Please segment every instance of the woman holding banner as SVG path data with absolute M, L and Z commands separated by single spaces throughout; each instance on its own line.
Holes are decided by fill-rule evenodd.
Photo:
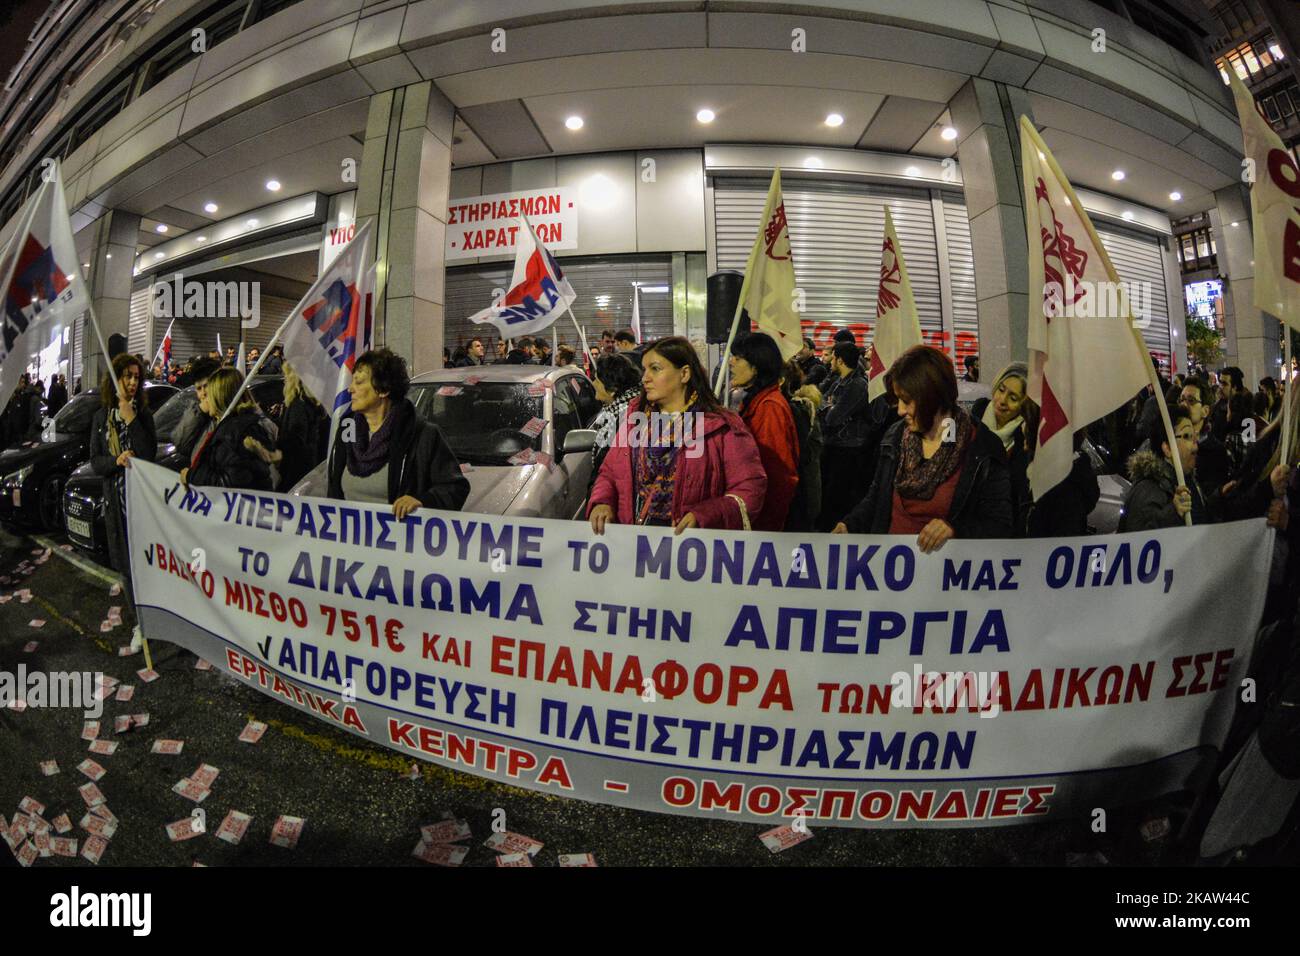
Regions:
M 189 466 L 181 471 L 181 481 L 187 484 L 262 491 L 274 490 L 270 468 L 257 454 L 246 447 L 246 440 L 250 438 L 268 448 L 272 443 L 263 426 L 261 413 L 251 394 L 245 390 L 239 404 L 227 415 L 226 410 L 239 391 L 245 377 L 236 368 L 224 367 L 214 372 L 208 380 L 200 407 L 213 421 L 198 441 Z
M 470 487 L 452 450 L 436 425 L 420 417 L 407 395 L 410 381 L 405 361 L 389 349 L 371 350 L 356 360 L 350 390 L 352 415 L 341 423 L 328 461 L 329 498 L 393 505 L 393 514 L 400 519 L 421 507 L 458 511 L 464 505 Z
M 751 529 L 751 516 L 762 512 L 767 482 L 754 440 L 739 416 L 725 409 L 715 397 L 695 349 L 685 337 L 675 336 L 656 341 L 642 355 L 642 392 L 632 403 L 603 462 L 589 498 L 588 516 L 595 534 L 602 534 L 608 522 L 674 528 L 676 534 L 690 528 Z
M 107 543 L 111 565 L 123 575 L 128 606 L 134 608 L 126 519 L 125 472 L 133 457 L 152 462 L 156 458 L 157 442 L 154 421 L 144 396 L 144 369 L 140 358 L 122 352 L 112 360 L 112 374 L 105 373 L 100 386 L 101 405 L 92 419 L 90 438 L 90 464 L 93 472 L 103 478 Z M 138 646 L 139 630 L 137 625 L 132 647 Z M 114 382 L 120 385 L 120 395 Z
M 886 375 L 886 389 L 896 397 L 902 420 L 889 428 L 881 442 L 872 484 L 865 496 L 831 533 L 916 534 L 918 547 L 926 554 L 937 550 L 951 538 L 1001 538 L 1013 535 L 1012 501 L 1005 448 L 998 436 L 959 407 L 956 374 L 948 357 L 932 346 L 916 345 L 900 355 Z

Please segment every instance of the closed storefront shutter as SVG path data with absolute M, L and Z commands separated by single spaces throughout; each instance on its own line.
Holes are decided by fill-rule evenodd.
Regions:
M 93 334 L 89 327 L 89 316 L 83 314 L 82 318 L 73 323 L 73 359 L 71 373 L 68 378 L 69 393 L 71 397 L 77 379 L 83 375 L 86 337 Z M 83 387 L 87 388 L 92 387 L 92 383 L 84 382 Z
M 804 291 L 803 327 L 819 347 L 829 343 L 837 329 L 853 329 L 861 345 L 869 343 L 874 323 L 886 205 L 890 211 L 905 256 L 924 339 L 952 353 L 952 317 L 944 318 L 935 217 L 930 190 L 861 183 L 811 181 L 785 178 L 782 185 L 798 287 Z M 770 184 L 769 179 L 718 178 L 714 184 L 717 268 L 744 270 Z M 958 329 L 974 336 L 977 332 L 969 233 L 964 204 L 959 193 L 942 194 L 944 220 Z M 975 338 L 965 345 L 977 350 Z
M 640 313 L 643 341 L 673 335 L 672 284 L 671 256 L 615 256 L 586 259 L 558 259 L 562 271 L 578 295 L 571 312 L 581 324 L 591 346 L 598 345 L 602 330 L 630 329 L 634 281 L 642 286 Z M 508 288 L 513 272 L 513 262 L 447 268 L 446 279 L 446 328 L 444 344 L 453 351 L 476 337 L 483 338 L 491 362 L 498 334 L 493 326 L 473 323 L 468 317 L 491 305 L 495 290 Z M 580 348 L 577 333 L 567 313 L 555 323 L 559 341 Z M 552 337 L 550 328 L 544 334 L 548 340 Z
M 238 345 L 240 337 L 240 317 L 234 316 L 226 318 L 213 317 L 178 318 L 172 326 L 172 355 L 174 364 L 183 363 L 192 357 L 215 350 L 218 333 L 223 348 Z M 247 347 L 263 349 L 297 304 L 296 300 L 263 294 L 259 296 L 259 324 L 244 330 Z M 144 329 L 149 307 L 149 285 L 144 285 L 133 291 L 131 303 L 131 324 L 130 351 L 144 354 L 149 361 L 158 349 L 172 319 L 161 315 L 154 320 L 152 340 L 146 343 L 144 331 L 136 335 L 137 313 L 141 315 L 140 328 Z
M 964 361 L 967 356 L 978 354 L 978 311 L 975 272 L 967 211 L 963 195 L 956 192 L 943 192 L 941 196 L 945 236 L 947 244 L 952 308 L 952 329 L 958 373 L 964 372 Z
M 130 301 L 128 327 L 128 352 L 142 355 L 146 361 L 151 360 L 157 346 L 152 349 L 149 348 L 149 317 L 150 301 L 149 286 L 133 290 Z M 160 343 L 165 325 L 154 334 Z
M 1097 225 L 1097 232 L 1122 282 L 1138 284 L 1130 292 L 1130 305 L 1139 321 L 1144 340 L 1152 355 L 1168 374 L 1172 352 L 1165 281 L 1164 252 L 1159 239 L 1107 224 Z

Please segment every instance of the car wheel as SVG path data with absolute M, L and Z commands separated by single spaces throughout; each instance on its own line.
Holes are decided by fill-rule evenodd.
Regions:
M 39 501 L 39 518 L 44 531 L 55 531 L 62 530 L 62 497 L 64 478 L 60 475 L 52 475 L 45 480 L 41 487 Z

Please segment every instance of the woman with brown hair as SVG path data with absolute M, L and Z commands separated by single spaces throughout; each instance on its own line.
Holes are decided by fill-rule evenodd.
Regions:
M 678 336 L 657 340 L 642 355 L 642 389 L 622 419 L 612 445 L 601 466 L 589 499 L 588 514 L 594 532 L 601 535 L 607 522 L 675 528 L 675 534 L 692 527 L 750 530 L 750 518 L 762 511 L 767 483 L 754 439 L 738 415 L 722 407 L 709 387 L 709 380 L 690 341 Z
M 270 447 L 272 443 L 261 423 L 260 411 L 250 392 L 244 391 L 238 404 L 227 416 L 226 411 L 239 392 L 244 376 L 236 368 L 224 367 L 215 372 L 208 380 L 201 407 L 213 422 L 198 440 L 189 466 L 181 471 L 181 481 L 187 484 L 264 491 L 273 491 L 271 473 L 268 465 L 246 442 L 250 438 L 264 447 Z
M 983 424 L 972 419 L 957 403 L 958 388 L 952 363 L 939 349 L 919 344 L 903 353 L 886 374 L 886 390 L 895 396 L 903 420 L 892 425 L 882 440 L 872 482 L 866 495 L 831 533 L 916 534 L 918 547 L 926 554 L 937 550 L 951 538 L 993 538 L 1013 536 L 1012 501 L 1006 454 L 1002 441 Z
M 90 464 L 93 472 L 104 479 L 105 524 L 109 555 L 112 567 L 123 574 L 128 605 L 133 609 L 135 604 L 131 579 L 125 493 L 125 471 L 134 457 L 151 462 L 156 459 L 157 441 L 153 418 L 144 396 L 144 365 L 137 356 L 122 352 L 112 361 L 112 375 L 105 373 L 100 386 L 101 408 L 96 411 L 92 421 L 90 437 Z M 141 637 L 137 624 L 132 641 L 132 648 L 139 648 Z M 121 390 L 114 387 L 114 378 Z

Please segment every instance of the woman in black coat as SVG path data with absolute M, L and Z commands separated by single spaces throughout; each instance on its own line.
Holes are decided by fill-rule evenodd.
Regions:
M 134 595 L 131 579 L 125 495 L 125 472 L 133 458 L 152 462 L 156 459 L 157 443 L 154 421 L 144 396 L 142 364 L 136 356 L 122 352 L 112 362 L 113 375 L 105 375 L 100 387 L 101 407 L 93 416 L 90 435 L 90 464 L 94 473 L 104 479 L 105 524 L 109 555 L 112 566 L 124 576 L 128 605 L 134 610 Z M 137 624 L 131 646 L 139 647 L 140 631 Z M 120 396 L 114 385 L 114 376 L 121 389 Z
M 940 350 L 920 344 L 905 351 L 887 372 L 886 389 L 896 397 L 903 420 L 891 426 L 882 439 L 871 484 L 865 497 L 835 527 L 832 533 L 917 534 L 917 546 L 926 554 L 937 550 L 951 538 L 994 538 L 1013 536 L 1012 502 L 1006 457 L 1002 442 L 989 430 L 957 405 L 957 382 L 951 362 Z
M 252 436 L 245 438 L 245 448 L 255 453 L 268 465 L 276 464 L 279 476 L 277 491 L 287 493 L 309 472 L 326 457 L 330 418 L 314 395 L 305 387 L 291 363 L 285 361 L 281 364 L 285 379 L 284 392 L 284 404 L 278 425 L 277 450 L 271 450 Z
M 419 507 L 459 511 L 471 490 L 456 457 L 437 426 L 419 416 L 407 397 L 410 381 L 404 359 L 387 349 L 369 351 L 356 360 L 349 392 L 352 404 L 350 417 L 341 424 L 330 455 L 328 497 L 353 501 L 392 504 L 393 514 L 401 520 Z
M 269 466 L 257 454 L 246 447 L 246 439 L 250 438 L 268 448 L 272 442 L 262 424 L 262 415 L 250 394 L 245 391 L 239 404 L 227 415 L 226 411 L 243 382 L 243 375 L 235 368 L 223 367 L 212 374 L 208 380 L 201 407 L 213 422 L 199 438 L 191 458 L 191 465 L 181 471 L 181 481 L 187 484 L 271 492 L 273 484 Z
M 1027 396 L 1028 372 L 1025 362 L 1013 362 L 1004 368 L 994 381 L 991 398 L 981 398 L 972 404 L 971 415 L 999 438 L 1005 449 L 1011 488 L 1014 526 L 1017 535 L 1024 534 L 1027 515 L 1033 502 L 1028 473 L 1035 449 L 1039 416 L 1037 404 Z

